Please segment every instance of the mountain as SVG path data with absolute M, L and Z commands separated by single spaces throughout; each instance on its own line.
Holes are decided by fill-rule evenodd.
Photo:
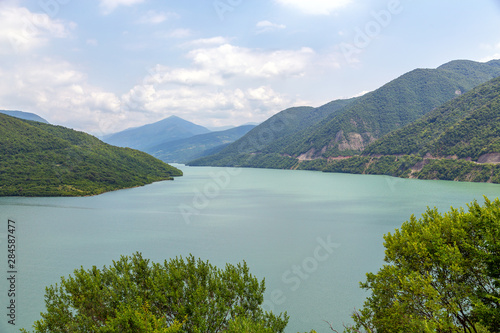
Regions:
M 171 116 L 160 121 L 139 127 L 127 129 L 123 131 L 103 137 L 103 141 L 116 146 L 133 148 L 143 150 L 168 142 L 186 138 L 193 136 L 210 132 L 208 129 L 185 120 L 176 116 Z
M 471 89 L 493 78 L 500 76 L 500 60 L 482 63 L 460 60 L 448 63 L 435 69 L 417 69 L 403 75 L 378 89 L 359 98 L 339 115 L 332 115 L 320 126 L 302 140 L 299 144 L 295 143 L 285 148 L 282 152 L 294 156 L 305 154 L 312 158 L 323 157 L 348 156 L 359 153 L 370 143 L 390 132 L 418 119 L 435 108 Z
M 500 59 L 484 63 L 463 60 L 456 60 L 443 65 L 435 69 L 417 69 L 405 74 L 374 91 L 351 100 L 315 123 L 294 131 L 285 131 L 279 134 L 279 139 L 267 144 L 257 146 L 253 145 L 252 149 L 244 149 L 242 143 L 248 140 L 250 135 L 266 129 L 266 121 L 242 138 L 216 154 L 190 163 L 194 165 L 232 166 L 236 165 L 252 167 L 287 168 L 296 168 L 301 161 L 331 159 L 360 154 L 368 145 L 385 135 L 418 119 L 434 109 L 479 85 L 500 75 Z M 308 112 L 314 113 L 315 109 Z
M 240 138 L 254 128 L 254 125 L 246 125 L 226 130 L 197 135 L 184 139 L 169 142 L 153 147 L 146 149 L 147 152 L 160 159 L 166 162 L 186 163 L 187 162 L 207 155 L 214 152 L 214 149 L 221 149 L 228 144 L 233 142 Z
M 370 174 L 380 174 L 421 179 L 433 179 L 500 183 L 500 77 L 488 82 L 430 112 L 422 118 L 411 124 L 390 133 L 366 147 L 362 155 L 349 158 L 318 162 L 314 161 L 302 163 L 300 168 L 321 169 L 325 171 Z
M 316 125 L 328 116 L 338 112 L 356 99 L 349 99 L 347 100 L 339 100 L 333 101 L 319 108 L 307 107 L 294 107 L 281 111 L 253 129 L 240 139 L 226 147 L 216 154 L 208 157 L 189 162 L 188 165 L 250 166 L 254 166 L 258 167 L 263 166 L 252 162 L 248 165 L 248 160 L 263 153 L 270 154 L 280 150 L 295 138 L 301 136 L 301 134 Z
M 48 124 L 48 121 L 37 115 L 33 113 L 26 112 L 20 111 L 0 110 L 0 113 L 4 114 L 21 119 L 27 120 L 36 121 Z
M 455 156 L 459 158 L 476 161 L 485 154 L 494 153 L 500 153 L 500 76 L 474 89 L 468 93 L 430 112 L 426 116 L 411 124 L 390 133 L 366 148 L 362 155 L 389 155 L 414 154 L 422 156 L 430 155 L 437 157 Z
M 168 180 L 175 176 L 182 176 L 181 171 L 145 153 L 132 149 L 115 147 L 104 143 L 93 136 L 59 126 L 55 126 L 38 122 L 23 120 L 6 115 L 0 114 L 0 186 L 0 196 L 78 196 L 95 195 L 108 191 L 139 186 L 162 180 Z

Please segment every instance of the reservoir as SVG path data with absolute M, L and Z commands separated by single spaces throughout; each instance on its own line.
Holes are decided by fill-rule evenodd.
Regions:
M 138 251 L 154 262 L 191 254 L 222 268 L 227 263 L 247 262 L 251 273 L 266 280 L 265 309 L 277 313 L 287 311 L 290 319 L 286 332 L 331 332 L 326 320 L 339 332 L 343 329 L 342 323 L 351 323 L 351 312 L 361 307 L 367 294 L 359 288 L 359 282 L 364 281 L 366 272 L 376 272 L 384 261 L 383 235 L 397 228 L 413 214 L 418 217 L 429 207 L 437 207 L 442 214 L 452 207 L 464 207 L 474 199 L 483 204 L 483 195 L 494 200 L 500 192 L 500 185 L 404 179 L 380 176 L 337 174 L 303 171 L 190 167 L 176 164 L 184 173 L 183 177 L 142 187 L 107 193 L 98 196 L 78 198 L 0 198 L 0 261 L 4 277 L 0 285 L 0 303 L 5 313 L 0 321 L 0 332 L 17 332 L 21 327 L 30 330 L 34 321 L 40 319 L 39 313 L 45 310 L 44 299 L 45 287 L 60 282 L 61 276 L 69 276 L 75 269 L 108 266 L 122 255 L 130 255 Z M 15 222 L 16 251 L 15 302 L 15 326 L 8 323 L 9 287 L 7 240 L 9 219 Z

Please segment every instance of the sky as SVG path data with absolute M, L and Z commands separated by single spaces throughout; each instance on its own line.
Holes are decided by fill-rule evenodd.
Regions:
M 34 112 L 52 123 L 84 131 L 99 136 L 154 122 L 173 115 L 209 128 L 262 122 L 278 112 L 293 106 L 320 106 L 332 100 L 362 95 L 416 68 L 435 68 L 452 60 L 465 59 L 483 62 L 500 58 L 500 0 L 492 0 L 221 0 L 0 0 L 0 109 Z

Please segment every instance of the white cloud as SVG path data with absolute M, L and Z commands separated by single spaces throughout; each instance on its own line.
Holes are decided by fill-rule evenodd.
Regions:
M 158 12 L 151 10 L 145 14 L 140 17 L 137 21 L 137 23 L 142 24 L 148 24 L 153 25 L 162 23 L 168 20 L 168 19 L 177 18 L 179 17 L 179 15 L 173 12 Z
M 342 8 L 346 6 L 352 2 L 352 0 L 310 0 L 306 1 L 302 0 L 276 0 L 276 2 L 282 5 L 294 8 L 303 12 L 307 14 L 316 15 L 328 15 L 332 12 L 338 9 Z
M 142 3 L 146 0 L 100 0 L 100 5 L 99 5 L 101 9 L 103 14 L 107 15 L 114 11 L 117 7 L 122 6 L 131 6 Z
M 167 83 L 191 86 L 196 85 L 206 85 L 221 86 L 225 83 L 221 76 L 207 69 L 188 68 L 170 68 L 166 66 L 157 65 L 151 72 L 149 77 L 146 78 L 145 83 L 154 85 L 157 84 L 167 84 Z
M 257 77 L 261 78 L 282 77 L 299 76 L 303 75 L 306 68 L 310 63 L 311 59 L 315 54 L 313 50 L 309 48 L 303 48 L 299 50 L 282 50 L 269 52 L 240 47 L 229 44 L 225 44 L 214 48 L 204 48 L 193 50 L 188 53 L 188 58 L 192 59 L 194 64 L 203 68 L 207 68 L 225 75 L 240 75 L 248 77 Z
M 287 25 L 273 23 L 269 21 L 265 20 L 266 21 L 261 21 L 256 24 L 256 26 L 258 29 L 257 31 L 258 33 L 262 33 L 271 31 L 285 29 Z
M 0 54 L 5 54 L 29 52 L 36 48 L 44 46 L 53 38 L 66 38 L 70 36 L 71 30 L 75 28 L 76 24 L 71 22 L 66 22 L 59 20 L 53 20 L 46 14 L 34 13 L 23 7 L 17 7 L 4 4 L 0 8 Z
M 99 134 L 105 131 L 103 119 L 107 119 L 115 127 L 121 110 L 121 101 L 113 94 L 91 85 L 87 81 L 87 76 L 76 69 L 69 63 L 46 58 L 42 58 L 37 61 L 21 63 L 12 68 L 0 68 L 2 79 L 0 83 L 0 107 L 8 109 L 13 109 L 34 112 L 54 123 Z
M 293 104 L 295 102 L 284 94 L 280 94 L 268 86 L 251 89 L 228 89 L 214 90 L 201 87 L 192 88 L 182 87 L 171 89 L 165 89 L 161 86 L 145 85 L 135 87 L 122 97 L 124 104 L 129 103 L 131 111 L 140 110 L 144 118 L 149 120 L 142 122 L 138 122 L 136 125 L 152 122 L 173 114 L 192 121 L 209 126 L 215 126 L 246 123 L 263 121 L 279 111 Z M 209 118 L 210 123 L 206 123 Z
M 229 43 L 230 41 L 229 39 L 221 36 L 216 37 L 201 39 L 194 40 L 183 44 L 182 46 L 189 47 L 197 47 L 197 48 L 201 47 L 205 47 L 216 46 Z
M 155 66 L 140 84 L 136 85 L 121 97 L 122 109 L 129 113 L 136 112 L 136 120 L 149 119 L 145 122 L 152 122 L 173 114 L 207 126 L 218 126 L 263 121 L 279 111 L 293 105 L 303 105 L 308 103 L 277 91 L 271 85 L 276 80 L 287 79 L 304 75 L 317 59 L 315 52 L 308 48 L 296 50 L 267 51 L 238 47 L 226 43 L 189 51 L 187 57 L 192 61 L 191 66 L 184 68 L 173 68 L 161 65 Z M 216 44 L 226 40 L 219 38 L 194 41 L 198 44 Z M 268 82 L 263 85 L 257 82 Z

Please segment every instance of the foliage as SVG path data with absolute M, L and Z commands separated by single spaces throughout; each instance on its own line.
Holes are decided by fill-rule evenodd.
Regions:
M 465 92 L 493 78 L 500 76 L 500 68 L 497 62 L 480 63 L 469 61 L 454 61 L 435 69 L 418 69 L 410 72 L 363 96 L 347 100 L 334 101 L 319 108 L 293 108 L 281 112 L 255 128 L 243 137 L 214 155 L 191 162 L 190 165 L 232 166 L 243 165 L 254 167 L 262 167 L 264 159 L 274 155 L 297 157 L 305 153 L 312 153 L 312 158 L 327 158 L 341 156 L 350 156 L 359 154 L 368 146 L 370 155 L 410 155 L 418 153 L 429 137 L 435 135 L 435 129 L 418 128 L 404 136 L 389 136 L 383 148 L 376 148 L 378 139 L 389 133 L 413 122 L 447 102 L 456 100 L 456 91 Z M 492 127 L 488 135 L 491 139 L 489 150 L 500 148 L 500 141 L 494 141 L 496 129 Z M 457 118 L 449 118 L 447 114 L 440 118 L 451 123 L 469 111 L 466 107 L 461 114 L 457 114 Z M 251 155 L 262 155 L 267 157 L 261 159 L 250 159 Z M 319 168 L 311 163 L 306 163 L 305 168 Z M 428 116 L 428 122 L 437 121 Z M 244 159 L 248 163 L 240 163 Z
M 260 306 L 263 302 L 264 280 L 260 282 L 249 273 L 249 269 L 245 262 L 235 265 L 227 264 L 223 270 L 192 256 L 176 258 L 162 264 L 149 262 L 139 252 L 130 257 L 123 256 L 110 267 L 74 270 L 74 275 L 62 279 L 59 285 L 51 286 L 46 289 L 45 301 L 47 310 L 34 325 L 35 332 L 231 332 L 246 329 L 250 332 L 283 332 L 288 320 L 286 313 L 278 316 L 263 311 Z
M 96 138 L 87 134 L 62 127 L 18 119 L 0 113 L 0 196 L 79 196 L 99 194 L 108 191 L 139 186 L 162 180 L 167 180 L 173 177 L 183 175 L 181 171 L 150 156 L 145 153 L 130 149 L 111 146 L 102 142 Z
M 239 165 L 243 165 L 242 160 L 246 160 L 255 154 L 259 154 L 272 156 L 279 153 L 283 148 L 302 137 L 307 133 L 315 126 L 329 115 L 340 112 L 347 105 L 353 102 L 354 99 L 333 101 L 318 108 L 306 107 L 295 107 L 284 110 L 273 116 L 249 132 L 244 136 L 238 140 L 212 156 L 195 160 L 188 163 L 188 165 L 234 166 Z M 246 165 L 250 167 L 261 167 L 253 162 Z M 261 165 L 262 159 L 257 162 Z
M 438 108 L 419 120 L 401 129 L 394 131 L 366 148 L 363 154 L 367 155 L 382 154 L 386 155 L 397 154 L 418 154 L 422 156 L 429 154 L 436 156 L 446 156 L 455 155 L 460 158 L 471 158 L 475 161 L 483 154 L 495 152 L 500 152 L 500 78 L 496 78 L 474 89 L 468 93 Z
M 213 156 L 190 162 L 189 165 L 194 166 L 199 166 L 204 165 L 209 161 L 211 166 L 228 167 L 243 167 L 262 168 L 285 169 L 289 169 L 293 168 L 298 164 L 298 160 L 289 156 L 283 156 L 279 154 L 239 154 L 237 155 L 226 155 L 222 158 L 220 158 Z
M 385 264 L 376 274 L 368 273 L 366 282 L 360 285 L 371 292 L 361 311 L 353 316 L 356 325 L 348 331 L 364 329 L 370 332 L 500 332 L 499 264 L 500 234 L 500 203 L 498 199 L 492 202 L 485 198 L 485 206 L 480 206 L 476 201 L 470 204 L 467 211 L 460 209 L 453 209 L 442 215 L 435 209 L 429 209 L 418 220 L 413 216 L 393 233 L 385 235 Z
M 435 108 L 455 98 L 457 90 L 465 92 L 493 78 L 500 76 L 499 68 L 493 63 L 484 64 L 470 61 L 455 61 L 435 69 L 418 69 L 405 74 L 374 91 L 358 98 L 340 113 L 331 115 L 299 142 L 294 142 L 280 152 L 295 156 L 313 149 L 320 152 L 323 157 L 352 155 L 352 150 L 359 152 L 371 142 L 394 130 L 404 126 L 418 119 Z
M 323 171 L 328 172 L 346 173 L 359 174 L 363 174 L 367 166 L 370 161 L 370 157 L 355 156 L 350 158 L 345 159 L 335 160 L 327 164 L 327 165 Z

